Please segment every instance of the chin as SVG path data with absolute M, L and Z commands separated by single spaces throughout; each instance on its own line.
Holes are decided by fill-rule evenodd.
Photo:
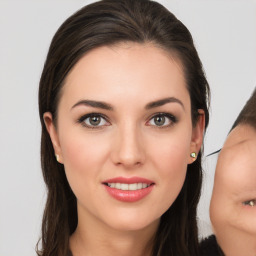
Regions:
M 115 216 L 115 218 L 112 218 L 107 221 L 108 225 L 109 226 L 116 230 L 121 231 L 136 231 L 153 228 L 155 229 L 157 228 L 160 221 L 160 218 L 151 218 L 144 215 L 144 217 L 134 216 L 134 218 L 130 215 L 126 214 L 128 215 L 122 216 Z

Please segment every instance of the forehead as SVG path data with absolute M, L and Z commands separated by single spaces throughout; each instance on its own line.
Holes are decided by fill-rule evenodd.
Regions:
M 232 130 L 227 139 L 224 145 L 220 155 L 220 159 L 225 158 L 232 162 L 241 162 L 251 160 L 256 156 L 256 132 L 254 128 L 248 125 L 239 125 L 234 129 Z
M 226 140 L 223 147 L 225 149 L 232 148 L 232 146 L 239 146 L 243 141 L 256 139 L 256 131 L 252 126 L 245 124 L 241 124 L 237 126 L 231 131 Z
M 236 189 L 241 188 L 246 189 L 251 187 L 255 189 L 256 187 L 256 136 L 246 139 L 229 146 L 224 146 L 219 156 L 216 170 L 216 174 L 218 178 L 222 180 L 226 185 L 231 186 L 236 186 Z
M 247 139 L 240 142 L 236 144 L 226 148 L 224 147 L 220 155 L 220 160 L 222 160 L 230 164 L 231 166 L 239 164 L 247 164 L 245 165 L 251 164 L 256 166 L 256 161 L 254 161 L 256 156 L 256 136 L 255 138 Z
M 186 84 L 182 66 L 179 60 L 168 52 L 152 44 L 124 43 L 112 46 L 104 46 L 96 48 L 90 51 L 81 58 L 73 68 L 67 77 L 61 95 L 66 95 L 78 98 L 84 97 L 88 98 L 97 96 L 97 100 L 108 101 L 110 97 L 119 97 L 125 94 L 127 99 L 130 96 L 136 99 L 140 96 L 140 101 L 152 100 L 152 95 L 156 99 L 163 97 L 174 96 L 188 100 L 190 106 L 190 99 Z
M 140 74 L 142 75 L 149 75 L 157 77 L 167 71 L 172 79 L 182 79 L 185 83 L 184 77 L 183 68 L 181 63 L 177 56 L 153 44 L 149 43 L 140 44 L 138 43 L 131 43 L 121 43 L 116 45 L 102 46 L 94 49 L 86 53 L 75 65 L 67 77 L 66 82 L 68 84 L 72 80 L 80 73 L 86 72 L 92 76 L 96 73 L 96 78 L 100 79 L 105 75 L 110 74 L 112 78 L 119 77 L 119 74 L 124 74 L 121 71 L 125 70 L 127 74 L 132 71 L 133 76 Z M 155 70 L 154 74 L 150 74 L 147 72 Z M 138 73 L 134 71 L 138 69 Z M 126 80 L 128 80 L 127 76 Z

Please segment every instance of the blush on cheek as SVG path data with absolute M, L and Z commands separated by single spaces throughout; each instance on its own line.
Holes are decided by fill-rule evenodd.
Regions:
M 161 176 L 166 182 L 167 180 L 167 185 L 166 190 L 169 191 L 173 198 L 172 200 L 174 200 L 179 193 L 183 185 L 186 176 L 187 166 L 187 155 L 188 151 L 187 147 L 182 147 L 178 144 L 173 144 L 171 145 L 160 148 L 162 149 L 157 153 L 156 158 L 155 158 L 158 165 L 157 168 L 160 174 L 161 171 L 160 177 Z
M 85 136 L 83 133 L 83 136 L 79 135 L 80 136 L 73 136 L 65 137 L 65 140 L 62 141 L 62 153 L 63 157 L 64 165 L 67 175 L 76 177 L 78 179 L 86 179 L 87 176 L 91 174 L 97 175 L 97 172 L 99 172 L 101 167 L 106 159 L 108 155 L 108 147 L 109 143 L 103 143 L 100 139 L 96 139 L 95 136 Z
M 73 134 L 73 137 L 71 134 L 67 139 L 67 135 L 63 142 L 62 149 L 63 156 L 64 160 L 68 161 L 72 161 L 75 164 L 80 165 L 86 161 L 86 162 L 91 161 L 99 155 L 101 151 L 100 146 L 100 142 L 99 144 L 97 140 L 91 140 L 93 139 L 89 137 L 82 134 L 79 135 Z
M 187 146 L 183 146 L 187 144 L 180 142 L 182 143 L 167 143 L 164 145 L 162 145 L 160 149 L 155 152 L 157 156 L 157 158 L 162 165 L 166 165 L 166 167 L 172 167 L 172 169 L 186 169 L 187 167 L 187 161 L 189 153 L 189 145 Z

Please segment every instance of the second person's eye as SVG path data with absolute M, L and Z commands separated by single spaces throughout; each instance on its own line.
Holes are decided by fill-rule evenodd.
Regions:
M 249 200 L 242 203 L 245 205 L 247 205 L 252 207 L 256 205 L 256 199 L 251 199 L 253 200 Z

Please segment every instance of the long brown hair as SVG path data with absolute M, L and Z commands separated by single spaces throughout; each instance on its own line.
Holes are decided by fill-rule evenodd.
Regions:
M 86 6 L 74 14 L 63 23 L 56 33 L 52 40 L 41 77 L 39 89 L 39 109 L 42 128 L 41 143 L 41 160 L 42 170 L 47 189 L 47 198 L 42 225 L 42 236 L 40 245 L 41 249 L 36 250 L 39 256 L 67 256 L 69 248 L 69 237 L 75 231 L 77 224 L 77 216 L 76 199 L 69 185 L 64 171 L 64 167 L 55 160 L 53 147 L 48 133 L 44 124 L 43 113 L 50 111 L 56 123 L 58 102 L 61 95 L 61 89 L 67 76 L 74 65 L 89 51 L 97 47 L 129 41 L 144 44 L 142 43 L 150 42 L 164 49 L 181 61 L 191 101 L 191 111 L 192 124 L 196 124 L 198 117 L 198 109 L 203 109 L 205 113 L 205 129 L 208 124 L 209 115 L 208 110 L 209 88 L 202 66 L 189 31 L 176 17 L 160 4 L 152 1 L 144 0 L 104 0 Z M 197 160 L 187 168 L 187 175 L 182 189 L 178 197 L 173 204 L 161 218 L 160 225 L 156 235 L 152 255 L 194 256 L 198 255 L 198 237 L 196 217 L 196 210 L 200 194 L 202 178 L 201 157 L 200 151 Z

